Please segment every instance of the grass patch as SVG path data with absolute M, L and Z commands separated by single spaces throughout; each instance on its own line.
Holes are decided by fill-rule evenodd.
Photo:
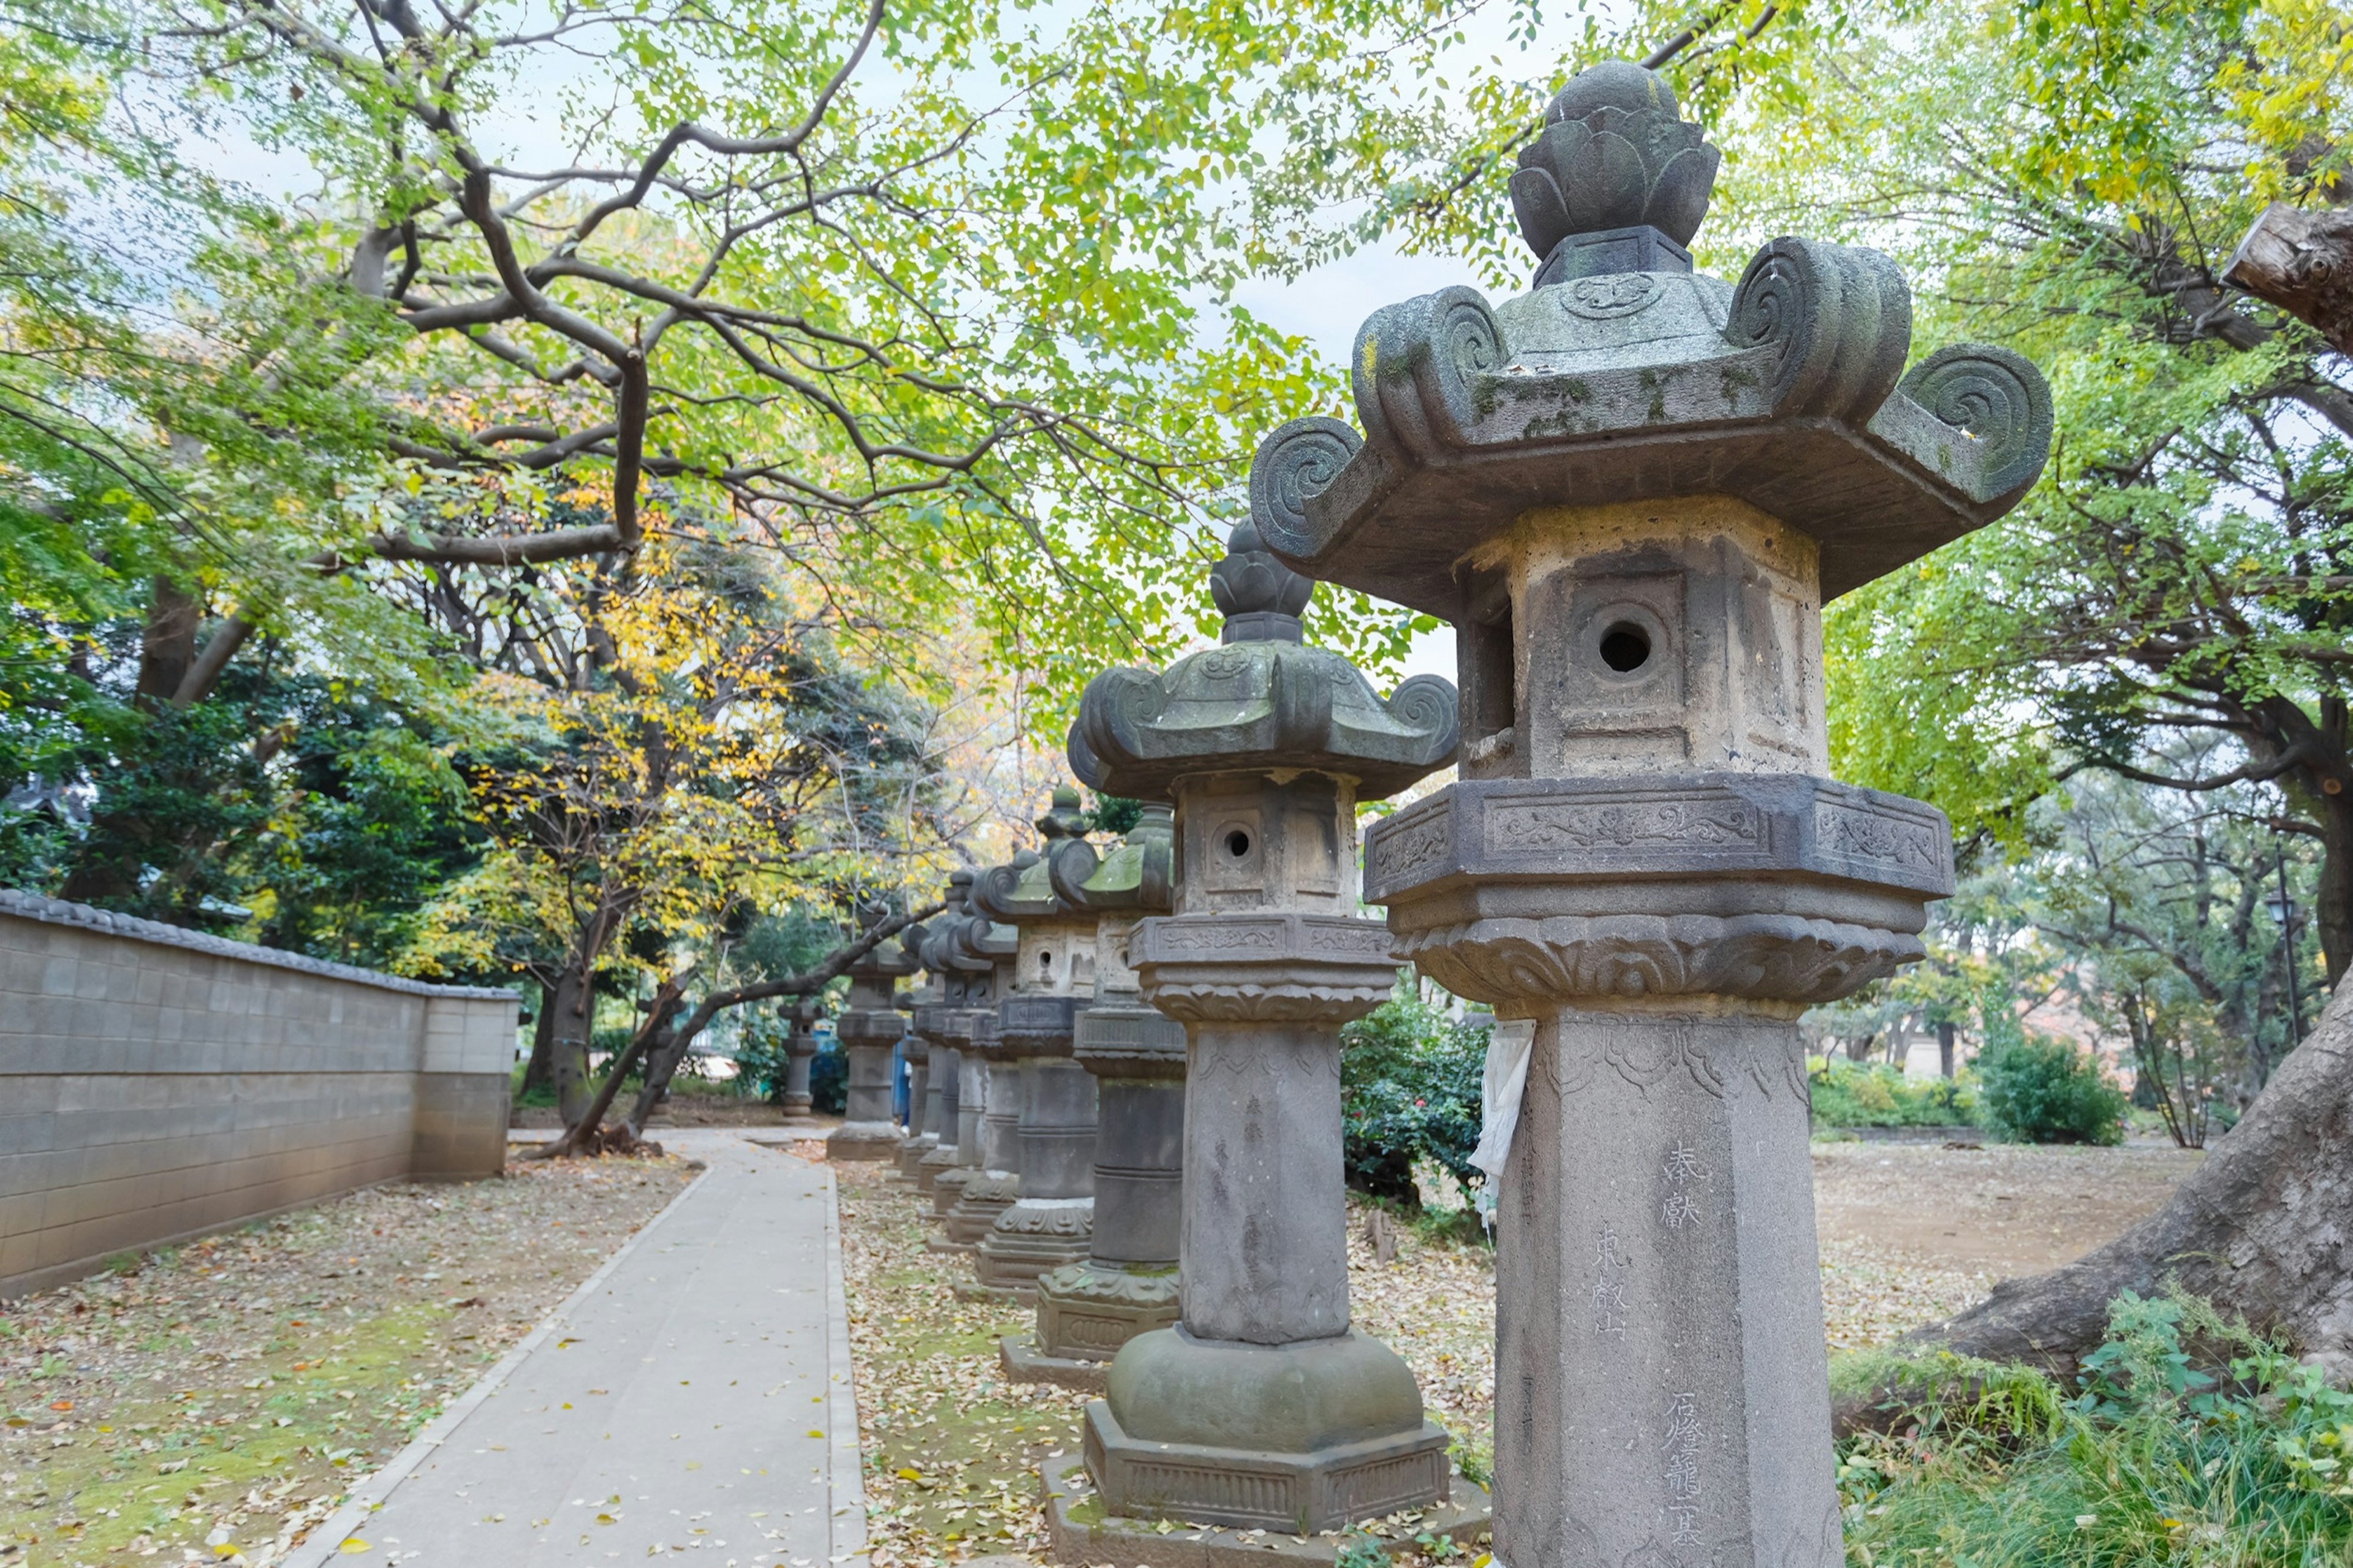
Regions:
M 89 1440 L 43 1450 L 0 1500 L 0 1539 L 91 1553 L 201 1548 L 221 1510 L 255 1492 L 267 1503 L 309 1489 L 373 1453 L 399 1446 L 436 1411 L 452 1390 L 442 1379 L 417 1374 L 426 1352 L 446 1332 L 451 1311 L 437 1306 L 414 1304 L 310 1335 L 277 1335 L 239 1365 L 237 1384 L 114 1403 Z M 267 1532 L 231 1542 L 249 1550 L 268 1540 Z
M 1890 1435 L 1868 1434 L 1841 1445 L 1839 1476 L 1850 1560 L 1869 1568 L 1914 1563 L 1947 1568 L 2105 1568 L 2175 1563 L 2213 1568 L 2337 1568 L 2353 1559 L 2353 1399 L 2275 1344 L 2185 1297 L 2153 1300 L 2127 1295 L 2113 1306 L 2107 1337 L 2072 1390 L 2030 1371 L 1947 1358 L 1847 1358 L 1832 1380 L 1849 1390 L 1890 1389 L 1907 1408 Z

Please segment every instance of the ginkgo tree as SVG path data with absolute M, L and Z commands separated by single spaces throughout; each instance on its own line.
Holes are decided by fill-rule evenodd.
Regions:
M 418 595 L 417 612 L 473 649 L 483 672 L 468 691 L 470 721 L 459 764 L 493 848 L 480 868 L 443 889 L 407 966 L 459 973 L 522 959 L 541 984 L 549 1064 L 568 1128 L 588 1117 L 592 988 L 624 943 L 658 977 L 654 1023 L 712 969 L 711 955 L 753 916 L 811 900 L 849 910 L 939 870 L 957 834 L 955 787 L 925 748 L 921 705 L 842 665 L 824 626 L 770 556 L 657 535 L 615 563 L 577 562 L 475 584 L 470 595 L 450 578 Z M 527 954 L 501 953 L 501 938 L 519 928 L 550 937 Z M 892 916 L 887 910 L 860 924 L 865 936 Z

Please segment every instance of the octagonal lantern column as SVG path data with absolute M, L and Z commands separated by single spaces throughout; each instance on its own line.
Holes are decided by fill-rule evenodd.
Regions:
M 1128 945 L 1145 999 L 1187 1029 L 1179 1325 L 1136 1335 L 1121 1349 L 1085 1421 L 1085 1459 L 1109 1513 L 1314 1531 L 1448 1498 L 1447 1435 L 1425 1418 L 1416 1380 L 1400 1358 L 1349 1324 L 1339 1081 L 1339 1026 L 1389 997 L 1398 972 L 1380 926 L 1351 916 L 1356 806 L 1442 767 L 1455 750 L 1455 694 L 1444 680 L 1416 677 L 1385 704 L 1345 659 L 1303 645 L 1300 616 L 1314 585 L 1267 556 L 1249 522 L 1237 527 L 1211 583 L 1226 618 L 1221 647 L 1186 658 L 1164 675 L 1116 669 L 1090 683 L 1069 747 L 1078 776 L 1105 793 L 1174 798 L 1176 913 L 1141 921 Z
M 962 953 L 991 964 L 986 989 L 976 983 L 968 991 L 969 1008 L 961 1021 L 964 1033 L 961 1160 L 973 1167 L 944 1218 L 942 1248 L 972 1254 L 997 1217 L 1019 1196 L 1018 1133 L 1022 1083 L 1017 1068 L 1004 1058 L 997 1003 L 1010 991 L 1018 952 L 1018 931 L 994 921 L 973 901 L 969 887 L 966 893 L 967 918 L 959 924 L 955 940 Z
M 892 1115 L 890 1072 L 891 1050 L 904 1032 L 905 1020 L 897 1005 L 895 982 L 915 967 L 894 944 L 883 944 L 871 950 L 846 971 L 851 985 L 847 1006 L 835 1026 L 847 1053 L 848 1100 L 844 1123 L 827 1137 L 827 1157 L 830 1160 L 885 1160 L 893 1158 L 900 1132 Z
M 1571 80 L 1521 156 L 1510 190 L 1524 236 L 1542 259 L 1532 292 L 1496 305 L 1460 287 L 1381 310 L 1359 331 L 1354 389 L 1366 436 L 1329 418 L 1294 421 L 1262 443 L 1250 480 L 1269 545 L 1301 567 L 1455 622 L 1465 707 L 1461 779 L 1369 833 L 1364 880 L 1407 956 L 1450 990 L 1495 1005 L 1490 1078 L 1525 1083 L 1498 1188 L 1494 1551 L 1504 1568 L 1837 1568 L 1841 1563 L 1798 1015 L 1919 957 L 1926 904 L 1952 888 L 1947 826 L 1931 806 L 1826 779 L 1820 604 L 2002 514 L 2036 479 L 2051 436 L 2049 395 L 2033 366 L 2007 350 L 1955 345 L 1905 370 L 1910 304 L 1902 275 L 1876 252 L 1787 238 L 1765 247 L 1736 286 L 1695 273 L 1684 247 L 1704 217 L 1717 158 L 1651 72 L 1614 61 Z
M 980 1240 L 976 1267 L 980 1286 L 992 1294 L 1025 1301 L 1033 1300 L 1040 1274 L 1087 1256 L 1093 1215 L 1092 1168 L 1097 1110 L 1093 1079 L 1070 1058 L 1075 1023 L 1093 988 L 1095 919 L 1060 899 L 1050 883 L 1048 858 L 1062 844 L 1083 840 L 1084 821 L 1076 790 L 1062 785 L 1039 823 L 1042 850 L 1026 868 L 1001 867 L 981 875 L 975 883 L 975 906 L 1019 931 L 1012 987 L 999 1001 L 998 1037 L 1001 1058 L 1019 1073 L 1018 1195 Z
M 913 995 L 909 1057 L 912 1066 L 909 1132 L 899 1147 L 897 1156 L 901 1175 L 926 1192 L 929 1184 L 921 1162 L 937 1147 L 943 1085 L 933 1070 L 934 1052 L 944 1053 L 937 1034 L 945 995 L 944 980 L 926 967 L 924 983 Z M 902 948 L 913 962 L 923 964 L 923 944 L 929 932 L 918 924 L 902 936 Z
M 788 1026 L 786 1084 L 780 1105 L 786 1115 L 806 1115 L 811 1110 L 810 1069 L 818 1048 L 813 1028 L 818 1010 L 814 999 L 799 998 L 787 1005 L 783 1011 Z
M 1008 1374 L 1021 1381 L 1046 1381 L 1100 1392 L 1106 1364 L 1131 1338 L 1177 1321 L 1186 1039 L 1183 1026 L 1145 1003 L 1125 951 L 1136 921 L 1149 914 L 1168 912 L 1173 878 L 1173 812 L 1167 804 L 1149 801 L 1122 845 L 1104 859 L 1082 838 L 1058 845 L 1049 858 L 1053 886 L 1065 903 L 1096 912 L 1094 994 L 1074 1021 L 1073 1058 L 1095 1080 L 1098 1100 L 1091 1256 L 1044 1276 L 1039 1283 L 1037 1330 L 1002 1340 L 999 1354 Z
M 980 1079 L 976 1064 L 966 1072 L 972 1016 L 976 1007 L 994 1005 L 994 961 L 967 952 L 960 937 L 971 913 L 967 903 L 974 873 L 964 869 L 951 875 L 944 895 L 945 911 L 927 925 L 920 946 L 924 968 L 940 977 L 942 998 L 934 1021 L 934 1079 L 941 1088 L 938 1144 L 918 1163 L 918 1183 L 933 1199 L 933 1219 L 943 1224 L 977 1164 Z M 934 1247 L 946 1247 L 944 1237 L 933 1238 Z

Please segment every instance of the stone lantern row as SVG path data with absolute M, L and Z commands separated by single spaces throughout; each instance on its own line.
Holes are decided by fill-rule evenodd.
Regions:
M 2052 438 L 2051 395 L 2033 365 L 2004 348 L 1953 344 L 1912 362 L 1908 287 L 1877 252 L 1787 237 L 1763 247 L 1736 285 L 1695 271 L 1689 254 L 1720 160 L 1654 72 L 1610 61 L 1572 79 L 1519 155 L 1509 195 L 1537 266 L 1530 291 L 1497 304 L 1456 287 L 1376 312 L 1351 356 L 1357 423 L 1301 418 L 1263 440 L 1250 472 L 1250 515 L 1211 574 L 1222 641 L 1161 671 L 1110 670 L 1089 685 L 1068 749 L 1082 784 L 1156 805 L 1124 846 L 1099 859 L 1060 795 L 1037 854 L 953 885 L 950 911 L 908 944 L 932 979 L 916 1015 L 929 1053 L 924 1127 L 899 1149 L 945 1218 L 938 1246 L 974 1253 L 976 1289 L 1035 1296 L 1039 1326 L 1004 1352 L 1021 1376 L 1112 1359 L 1085 1421 L 1084 1462 L 1106 1514 L 1314 1531 L 1447 1498 L 1446 1436 L 1425 1419 L 1410 1371 L 1350 1323 L 1340 1140 L 1338 1028 L 1388 996 L 1399 959 L 1497 1013 L 1489 1065 L 1497 1224 L 1493 1558 L 1507 1568 L 1833 1568 L 1841 1563 L 1798 1015 L 1919 957 L 1927 903 L 1952 890 L 1949 827 L 1932 806 L 1828 779 L 1820 606 L 2010 510 L 2037 480 Z M 1460 684 L 1417 677 L 1384 701 L 1337 656 L 1303 646 L 1309 574 L 1452 622 Z M 1356 917 L 1356 810 L 1452 763 L 1458 776 L 1366 834 L 1360 887 L 1387 926 Z M 1142 1537 L 1078 1550 L 1084 1561 L 1147 1561 Z
M 1036 1328 L 1002 1347 L 1008 1373 L 1104 1391 L 1089 1413 L 1086 1450 L 1107 1507 L 1118 1514 L 1314 1531 L 1448 1498 L 1448 1436 L 1425 1418 L 1414 1377 L 1398 1356 L 1350 1326 L 1339 1096 L 1339 1026 L 1389 997 L 1398 973 L 1384 929 L 1355 914 L 1356 809 L 1441 767 L 1456 748 L 1452 687 L 1423 676 L 1384 701 L 1344 658 L 1304 645 L 1300 617 L 1314 584 L 1275 559 L 1244 522 L 1211 574 L 1210 591 L 1226 616 L 1221 642 L 1160 675 L 1113 671 L 1092 687 L 1069 746 L 1074 772 L 1096 790 L 1145 802 L 1137 826 L 1106 855 L 1085 838 L 1075 790 L 1062 789 L 1038 825 L 1040 849 L 950 880 L 944 913 L 904 939 L 905 962 L 930 975 L 913 1005 L 926 1107 L 922 1128 L 894 1146 L 902 1173 L 933 1193 L 936 1249 L 972 1257 L 967 1291 L 1035 1302 Z

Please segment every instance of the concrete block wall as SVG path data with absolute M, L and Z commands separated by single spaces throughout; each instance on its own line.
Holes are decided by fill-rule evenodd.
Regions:
M 385 1179 L 462 1179 L 502 1169 L 519 998 L 503 990 L 438 986 L 260 948 L 24 893 L 0 890 L 0 1300 L 87 1273 L 119 1253 L 154 1247 Z

